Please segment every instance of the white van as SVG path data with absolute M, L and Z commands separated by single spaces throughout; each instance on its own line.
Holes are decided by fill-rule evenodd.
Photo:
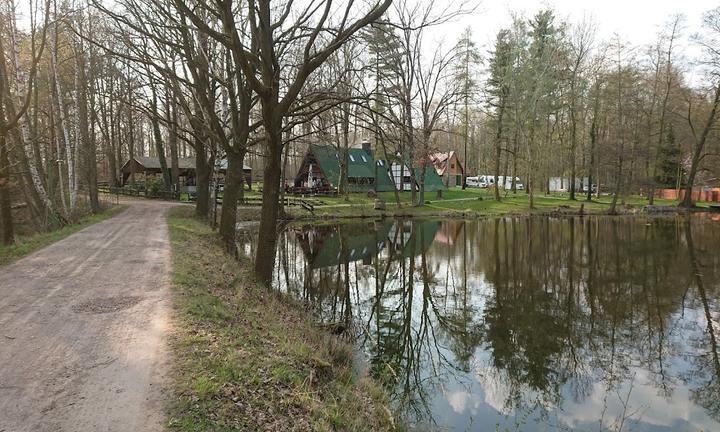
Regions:
M 481 187 L 480 185 L 480 181 L 478 176 L 472 176 L 470 177 L 466 177 L 466 186 L 469 187 L 477 188 Z
M 502 182 L 499 183 L 506 189 L 509 190 L 513 189 L 512 188 L 512 178 L 511 176 L 508 176 L 504 177 Z M 520 177 L 515 177 L 515 186 L 516 190 L 524 190 L 524 186 L 523 185 L 520 181 Z

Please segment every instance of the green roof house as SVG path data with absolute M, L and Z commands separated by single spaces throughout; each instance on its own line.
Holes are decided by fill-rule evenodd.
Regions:
M 406 164 L 403 168 L 399 162 L 393 162 L 391 168 L 391 176 L 395 182 L 397 190 L 410 191 L 412 187 L 410 176 L 410 170 Z M 424 183 L 426 192 L 430 192 L 448 189 L 432 165 L 428 164 L 425 169 L 425 176 Z M 412 168 L 415 179 L 415 183 L 419 184 L 422 171 L 421 167 Z M 401 177 L 403 178 L 401 183 Z
M 295 188 L 324 191 L 337 190 L 339 183 L 340 168 L 338 151 L 334 146 L 311 144 L 306 154 L 295 178 L 294 183 Z M 393 191 L 393 185 L 388 173 L 387 164 L 382 160 L 377 162 L 377 178 L 376 180 L 375 160 L 368 146 L 362 148 L 348 148 L 348 182 L 349 190 L 353 192 L 363 192 L 371 190 L 382 191 Z
M 368 143 L 364 143 L 362 148 L 348 148 L 348 184 L 350 192 L 365 192 L 371 190 L 382 192 L 393 191 L 396 186 L 400 190 L 409 190 L 409 169 L 405 168 L 405 187 L 401 189 L 399 165 L 382 159 L 376 161 Z M 338 189 L 340 176 L 339 154 L 335 146 L 311 144 L 296 175 L 293 186 L 297 190 L 309 190 L 327 192 Z M 426 169 L 425 182 L 425 191 L 434 191 L 446 189 L 441 179 L 430 164 Z M 420 170 L 416 167 L 414 171 L 416 182 L 420 176 Z

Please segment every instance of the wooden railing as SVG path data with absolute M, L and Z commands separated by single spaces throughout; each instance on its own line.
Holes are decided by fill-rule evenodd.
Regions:
M 314 204 L 308 200 L 294 197 L 285 197 L 281 200 L 281 204 L 288 206 L 297 206 L 302 208 L 310 212 L 310 213 L 314 213 L 315 209 L 315 204 Z M 261 206 L 263 201 L 261 197 L 245 197 L 237 202 L 241 205 L 252 206 Z M 218 205 L 222 205 L 223 198 L 219 196 L 216 200 Z
M 176 200 L 180 199 L 180 193 L 161 191 L 149 191 L 141 188 L 123 187 L 122 188 L 102 185 L 98 185 L 98 193 L 109 194 L 119 196 L 143 197 L 153 199 Z M 280 204 L 287 206 L 296 206 L 304 209 L 311 213 L 315 212 L 315 205 L 324 203 L 317 200 L 315 204 L 307 199 L 285 196 Z M 239 205 L 252 206 L 261 206 L 263 201 L 261 197 L 254 197 L 245 197 L 237 202 Z M 216 205 L 221 206 L 223 202 L 223 197 L 219 195 L 216 199 Z
M 159 191 L 151 191 L 140 188 L 126 187 L 115 187 L 98 185 L 98 192 L 107 194 L 127 196 L 171 200 L 179 200 L 180 194 L 175 192 Z

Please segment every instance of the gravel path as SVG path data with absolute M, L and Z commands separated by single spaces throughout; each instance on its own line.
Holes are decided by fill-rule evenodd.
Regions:
M 167 338 L 170 310 L 169 293 L 170 246 L 166 217 L 170 203 L 134 200 L 125 211 L 110 219 L 87 228 L 0 270 L 0 432 L 31 431 L 163 431 L 163 384 L 167 367 Z

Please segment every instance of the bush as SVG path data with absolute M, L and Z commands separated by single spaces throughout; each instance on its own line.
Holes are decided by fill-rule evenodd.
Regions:
M 164 180 L 159 177 L 153 177 L 148 180 L 147 185 L 147 193 L 150 195 L 158 195 L 161 193 L 165 192 L 165 187 Z

